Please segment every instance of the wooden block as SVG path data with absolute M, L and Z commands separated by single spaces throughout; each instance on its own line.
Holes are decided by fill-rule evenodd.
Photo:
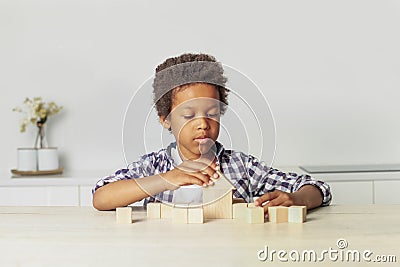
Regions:
M 249 207 L 246 209 L 247 213 L 247 222 L 251 224 L 257 224 L 264 223 L 265 216 L 264 213 L 264 209 L 261 207 Z
M 256 207 L 253 201 L 252 203 L 248 203 L 248 207 Z
M 171 219 L 172 217 L 173 204 L 165 203 L 161 203 L 161 213 L 160 217 L 163 219 Z
M 218 190 L 203 190 L 203 207 L 204 217 L 205 219 L 209 219 L 216 218 L 215 211 L 216 213 L 215 206 L 215 201 L 218 197 Z
M 236 189 L 233 183 L 223 174 L 219 171 L 216 171 L 220 177 L 216 179 L 212 178 L 211 178 L 214 183 L 214 185 L 209 186 L 203 189 L 205 190 L 212 189 L 212 188 L 217 189 L 223 189 L 226 191 L 230 189 L 232 190 L 236 190 Z
M 232 198 L 233 194 L 232 191 L 236 189 L 232 182 L 227 178 L 219 171 L 216 172 L 221 176 L 217 179 L 211 179 L 214 181 L 214 185 L 203 188 L 203 203 L 204 217 L 205 219 L 222 218 L 226 219 L 227 218 L 232 219 Z
M 230 190 L 211 188 L 207 190 L 203 190 L 203 197 L 202 195 L 203 204 L 213 203 L 217 201 L 216 200 L 223 197 L 226 193 L 230 191 Z
M 232 219 L 233 217 L 232 202 L 232 198 L 233 192 L 231 191 L 229 191 L 222 197 L 218 199 L 215 203 L 215 218 L 220 219 Z
M 189 224 L 194 223 L 202 223 L 204 222 L 204 218 L 203 207 L 201 206 L 189 204 L 188 213 L 188 222 Z
M 207 190 L 203 190 L 203 197 L 204 219 L 214 219 L 216 218 L 221 219 L 232 219 L 232 203 L 233 199 L 232 198 L 233 194 L 232 190 L 220 189 L 210 188 Z
M 233 204 L 240 203 L 246 203 L 244 199 L 240 198 L 233 198 L 232 202 Z
M 204 205 L 203 208 L 204 219 L 214 219 L 216 217 L 215 214 L 215 205 L 211 204 L 207 204 L 209 205 Z
M 247 215 L 247 203 L 236 203 L 232 205 L 233 211 L 233 217 L 234 219 L 238 219 L 240 221 L 246 221 Z
M 282 206 L 274 206 L 272 207 L 268 207 L 268 217 L 270 222 L 278 223 L 287 222 L 288 222 L 288 207 Z
M 184 223 L 184 224 L 188 223 L 188 204 L 177 204 L 173 207 L 172 212 L 172 217 L 173 223 Z
M 288 208 L 288 222 L 295 223 L 302 223 L 306 221 L 306 218 L 307 210 L 306 206 L 292 206 Z
M 132 208 L 130 207 L 120 207 L 116 208 L 116 220 L 118 224 L 131 224 L 132 222 Z
M 160 219 L 161 217 L 161 203 L 148 203 L 147 206 L 147 218 L 150 219 Z

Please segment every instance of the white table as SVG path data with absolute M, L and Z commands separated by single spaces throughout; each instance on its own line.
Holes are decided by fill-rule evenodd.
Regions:
M 257 257 L 257 252 L 267 246 L 269 250 L 285 249 L 288 253 L 292 250 L 315 250 L 319 255 L 321 251 L 330 247 L 339 250 L 336 243 L 339 238 L 345 238 L 349 246 L 344 250 L 372 250 L 374 254 L 393 255 L 397 256 L 397 263 L 385 263 L 389 266 L 396 266 L 400 260 L 400 205 L 387 206 L 369 205 L 360 206 L 334 206 L 322 208 L 309 212 L 307 222 L 303 224 L 286 223 L 278 224 L 268 223 L 257 225 L 244 224 L 230 220 L 210 220 L 203 224 L 174 224 L 169 220 L 147 220 L 143 209 L 134 207 L 134 223 L 127 225 L 116 224 L 115 211 L 101 212 L 89 207 L 0 207 L 0 266 L 155 266 L 256 266 L 287 265 L 292 262 L 281 262 L 277 259 L 262 262 Z M 327 257 L 322 265 L 342 265 L 342 262 L 331 262 Z M 309 266 L 310 263 L 304 262 L 294 266 Z

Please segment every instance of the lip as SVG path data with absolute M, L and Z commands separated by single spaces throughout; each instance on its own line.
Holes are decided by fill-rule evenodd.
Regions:
M 201 137 L 197 137 L 193 140 L 199 143 L 200 144 L 204 144 L 212 140 L 212 139 L 206 136 L 199 136 Z

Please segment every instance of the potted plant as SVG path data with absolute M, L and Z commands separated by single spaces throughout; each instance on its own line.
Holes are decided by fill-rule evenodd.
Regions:
M 46 171 L 58 169 L 58 162 L 57 147 L 48 147 L 46 136 L 46 128 L 49 117 L 53 116 L 60 112 L 62 107 L 57 105 L 55 102 L 49 102 L 47 103 L 43 101 L 42 97 L 36 97 L 32 98 L 26 98 L 23 103 L 23 106 L 14 108 L 13 111 L 21 113 L 24 115 L 21 121 L 20 130 L 21 133 L 25 132 L 28 125 L 31 124 L 38 128 L 35 141 L 33 148 L 18 148 L 18 170 L 23 171 Z

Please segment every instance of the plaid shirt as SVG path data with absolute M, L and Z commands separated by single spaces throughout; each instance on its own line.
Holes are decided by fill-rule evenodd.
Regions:
M 220 166 L 221 171 L 235 186 L 234 197 L 243 199 L 247 202 L 252 202 L 254 196 L 260 196 L 266 193 L 278 190 L 289 193 L 297 191 L 304 185 L 313 185 L 319 189 L 323 197 L 322 206 L 330 205 L 331 195 L 329 185 L 325 182 L 314 180 L 308 175 L 299 175 L 295 173 L 285 173 L 273 168 L 268 167 L 265 163 L 252 156 L 237 151 L 225 149 L 219 142 L 216 142 L 217 152 L 216 164 Z M 121 180 L 140 178 L 166 172 L 174 168 L 175 164 L 171 154 L 171 147 L 176 148 L 176 142 L 169 145 L 166 149 L 162 149 L 157 152 L 153 152 L 142 156 L 139 160 L 128 165 L 126 169 L 120 169 L 113 174 L 102 179 L 97 182 L 92 192 L 109 183 Z M 156 195 L 145 199 L 144 206 L 149 202 L 159 201 L 166 202 L 172 202 L 174 191 L 167 190 Z

